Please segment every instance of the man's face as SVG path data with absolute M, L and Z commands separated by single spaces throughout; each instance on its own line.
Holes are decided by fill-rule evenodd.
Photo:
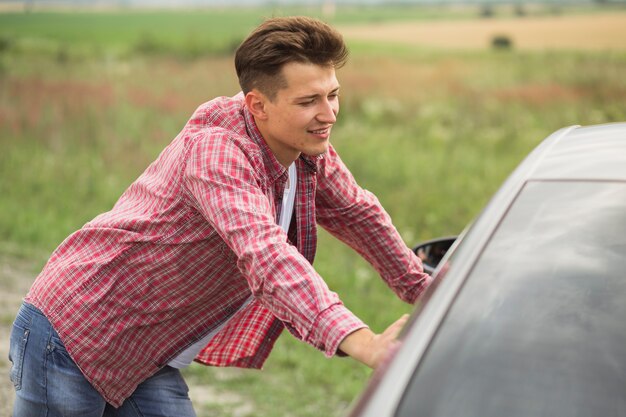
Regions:
M 286 82 L 287 87 L 278 90 L 273 101 L 263 98 L 263 117 L 257 118 L 257 124 L 262 135 L 280 163 L 285 166 L 290 165 L 301 153 L 312 156 L 323 154 L 328 150 L 330 133 L 339 110 L 339 84 L 335 75 L 335 69 L 331 66 L 320 66 L 312 64 L 294 63 L 287 63 L 282 70 L 282 74 Z

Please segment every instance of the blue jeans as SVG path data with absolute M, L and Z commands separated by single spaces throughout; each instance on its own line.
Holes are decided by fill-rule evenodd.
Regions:
M 107 403 L 86 379 L 68 354 L 58 335 L 44 315 L 32 305 L 24 303 L 20 309 L 14 323 L 10 339 L 10 349 L 9 358 L 12 363 L 10 377 L 15 387 L 16 395 L 13 413 L 13 417 L 185 417 L 196 417 L 188 394 L 188 387 L 177 369 L 166 367 L 140 384 L 132 395 L 117 409 Z

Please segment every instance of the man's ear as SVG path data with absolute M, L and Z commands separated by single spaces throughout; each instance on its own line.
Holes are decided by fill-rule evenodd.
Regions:
M 247 93 L 245 97 L 245 102 L 251 114 L 257 119 L 262 120 L 266 120 L 268 116 L 265 109 L 266 104 L 268 100 L 266 96 L 256 89 L 253 89 Z

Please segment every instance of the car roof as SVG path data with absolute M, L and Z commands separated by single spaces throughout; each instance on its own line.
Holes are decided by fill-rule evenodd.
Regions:
M 576 126 L 560 129 L 546 139 L 536 150 L 532 156 L 535 161 L 526 161 L 526 179 L 531 180 L 609 180 L 622 181 L 626 180 L 626 123 L 612 123 L 601 125 L 582 127 Z

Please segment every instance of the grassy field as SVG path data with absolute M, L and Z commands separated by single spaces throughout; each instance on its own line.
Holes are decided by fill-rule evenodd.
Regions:
M 231 49 L 261 18 L 275 14 L 302 13 L 320 15 L 316 10 L 221 10 L 185 12 L 67 12 L 0 13 L 0 272 L 2 291 L 16 299 L 41 267 L 50 251 L 67 235 L 99 213 L 110 209 L 117 197 L 178 132 L 197 105 L 217 95 L 234 95 L 238 90 L 232 63 Z M 511 170 L 541 140 L 561 126 L 626 120 L 626 50 L 616 45 L 599 50 L 569 48 L 492 50 L 488 46 L 444 48 L 401 41 L 407 34 L 401 30 L 397 38 L 380 43 L 354 32 L 347 37 L 353 52 L 349 64 L 338 73 L 342 88 L 342 108 L 332 141 L 360 183 L 378 195 L 408 244 L 437 236 L 458 233 L 473 219 Z M 347 359 L 328 359 L 287 335 L 281 338 L 264 371 L 226 370 L 193 366 L 186 371 L 200 416 L 340 416 L 366 383 L 369 371 Z M 315 266 L 353 311 L 378 331 L 411 307 L 395 300 L 370 267 L 344 246 L 322 233 Z M 406 20 L 446 22 L 441 10 L 391 9 L 381 13 L 367 9 L 339 9 L 332 22 L 349 32 L 350 27 L 407 25 Z M 5 335 L 14 311 L 0 312 L 1 335 Z M 467 21 L 469 10 L 454 11 L 453 19 Z M 515 24 L 530 24 L 545 17 L 527 16 Z M 19 300 L 1 305 L 13 307 Z

